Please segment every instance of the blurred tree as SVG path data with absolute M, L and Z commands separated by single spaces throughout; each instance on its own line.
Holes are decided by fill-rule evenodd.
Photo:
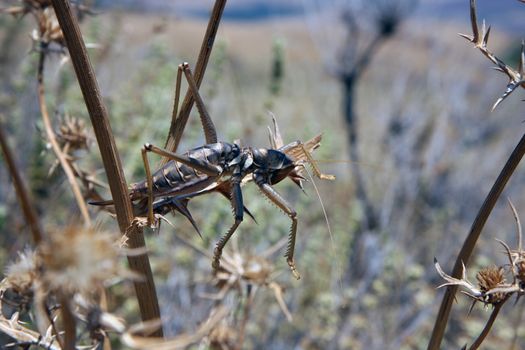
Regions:
M 345 279 L 358 278 L 364 274 L 366 261 L 360 259 L 365 233 L 379 231 L 379 208 L 375 208 L 369 197 L 366 184 L 360 168 L 359 141 L 359 125 L 356 104 L 356 91 L 363 75 L 369 67 L 376 53 L 397 31 L 402 23 L 416 6 L 418 0 L 373 0 L 369 1 L 351 0 L 336 0 L 319 2 L 315 0 L 305 1 L 308 11 L 322 11 L 336 13 L 343 25 L 344 31 L 342 43 L 338 42 L 339 47 L 334 57 L 323 57 L 330 73 L 338 79 L 342 88 L 342 114 L 346 127 L 350 161 L 356 197 L 363 211 L 353 240 Z
M 362 76 L 369 66 L 378 49 L 397 32 L 400 24 L 414 6 L 416 0 L 399 0 L 395 1 L 379 0 L 373 1 L 366 1 L 358 8 L 350 4 L 342 10 L 342 19 L 347 33 L 341 49 L 335 73 L 341 84 L 343 91 L 343 115 L 346 125 L 351 163 L 353 167 L 356 195 L 364 210 L 364 215 L 361 224 L 361 230 L 375 230 L 378 225 L 377 213 L 368 197 L 364 181 L 359 164 L 358 135 L 358 119 L 356 113 L 356 87 Z M 373 34 L 365 37 L 362 34 L 368 23 L 373 23 Z

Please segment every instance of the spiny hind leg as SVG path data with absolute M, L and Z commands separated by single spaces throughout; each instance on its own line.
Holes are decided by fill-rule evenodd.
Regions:
M 179 115 L 179 106 L 181 89 L 182 73 L 186 77 L 191 95 L 197 106 L 204 132 L 206 141 L 207 144 L 216 143 L 218 139 L 215 127 L 213 122 L 207 111 L 202 98 L 199 93 L 197 84 L 188 63 L 184 62 L 178 66 L 176 81 L 174 102 L 172 114 L 171 128 L 176 128 L 173 130 L 170 129 L 170 134 L 173 134 L 174 139 L 180 140 L 184 131 L 187 121 L 187 116 L 183 116 Z M 176 152 L 177 148 L 172 151 Z
M 203 100 L 199 92 L 197 85 L 190 67 L 188 63 L 184 61 L 179 67 L 179 71 L 182 70 L 186 78 L 191 92 L 193 96 L 198 110 L 206 141 L 207 144 L 216 143 L 218 140 L 215 126 L 206 108 Z
M 296 279 L 300 279 L 300 275 L 296 268 L 294 260 L 294 254 L 296 237 L 297 225 L 297 213 L 285 199 L 267 183 L 259 181 L 255 180 L 259 187 L 262 193 L 264 194 L 276 205 L 285 213 L 287 214 L 292 221 L 289 237 L 288 244 L 285 255 L 288 264 L 293 274 Z
M 237 181 L 236 179 L 232 184 L 232 192 L 230 200 L 234 210 L 235 220 L 234 224 L 230 228 L 225 235 L 221 237 L 216 246 L 212 263 L 212 267 L 215 273 L 220 267 L 220 261 L 224 247 L 237 228 L 243 220 L 243 216 L 244 210 L 242 194 L 240 184 L 240 179 Z

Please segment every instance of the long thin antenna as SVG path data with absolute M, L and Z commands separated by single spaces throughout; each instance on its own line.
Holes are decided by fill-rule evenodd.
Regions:
M 306 166 L 304 168 L 310 179 L 319 200 L 323 213 L 330 239 L 331 243 L 331 247 L 335 257 L 337 257 L 335 244 L 334 238 L 328 218 L 327 212 L 324 205 L 323 201 L 317 186 L 312 175 Z M 342 271 L 341 266 L 337 258 L 335 260 L 335 265 L 336 271 L 338 275 L 338 284 L 340 289 L 341 297 L 343 297 L 343 289 L 341 275 L 342 277 Z

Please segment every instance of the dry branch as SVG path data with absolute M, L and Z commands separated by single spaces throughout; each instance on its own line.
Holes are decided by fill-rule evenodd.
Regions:
M 489 50 L 487 46 L 491 27 L 486 28 L 484 20 L 480 31 L 477 19 L 476 8 L 476 4 L 475 0 L 470 0 L 470 16 L 473 35 L 459 34 L 462 37 L 473 43 L 476 48 L 493 63 L 496 65 L 496 70 L 504 73 L 509 79 L 506 89 L 500 98 L 496 101 L 492 107 L 492 111 L 519 86 L 525 88 L 524 72 L 525 56 L 524 50 L 525 46 L 523 42 L 522 43 L 520 58 L 517 70 L 511 68 Z
M 463 262 L 468 263 L 481 232 L 488 218 L 508 181 L 514 172 L 525 153 L 525 134 L 524 134 L 510 156 L 481 206 L 461 249 L 457 257 L 453 270 L 452 277 L 457 278 L 461 278 L 463 270 Z M 436 320 L 431 338 L 428 347 L 429 350 L 436 350 L 440 348 L 441 341 L 443 337 L 458 286 L 453 285 L 448 287 L 443 298 Z
M 13 179 L 13 183 L 23 211 L 24 215 L 32 233 L 34 243 L 37 244 L 42 240 L 43 232 L 35 209 L 32 204 L 32 200 L 30 196 L 24 181 L 17 167 L 12 153 L 7 142 L 3 129 L 4 127 L 1 115 L 0 117 L 0 145 L 4 158 L 4 160 Z
M 110 189 L 115 205 L 117 219 L 121 232 L 129 237 L 128 243 L 131 248 L 141 248 L 145 246 L 143 231 L 139 228 L 134 227 L 130 230 L 132 226 L 133 214 L 127 190 L 127 186 L 118 152 L 110 125 L 108 116 L 86 49 L 76 18 L 73 16 L 69 2 L 65 0 L 53 0 L 52 3 L 65 38 L 71 58 L 86 104 L 100 150 Z M 135 288 L 143 320 L 159 319 L 160 313 L 152 272 L 147 254 L 137 256 L 128 256 L 130 268 L 144 276 L 145 281 L 135 283 Z M 162 336 L 161 329 L 153 335 Z
M 484 328 L 478 337 L 470 347 L 469 350 L 475 350 L 479 348 L 486 337 L 490 331 L 496 319 L 499 312 L 504 304 L 504 302 L 502 302 L 495 305 L 490 317 L 486 324 Z
M 525 133 L 511 154 L 481 206 L 468 234 L 458 255 L 453 270 L 452 277 L 457 278 L 461 277 L 463 266 L 463 262 L 468 263 L 483 228 L 489 216 L 507 183 L 514 172 L 525 153 Z M 480 31 L 477 23 L 476 6 L 475 0 L 470 0 L 470 14 L 473 36 L 461 35 L 470 41 L 502 71 L 508 76 L 511 81 L 507 86 L 507 90 L 494 105 L 493 109 L 518 86 L 524 83 L 521 79 L 523 72 L 523 45 L 518 72 L 512 69 L 506 65 L 489 51 L 486 47 L 490 31 L 483 26 L 482 30 Z M 450 314 L 452 306 L 458 287 L 457 285 L 451 285 L 447 289 L 443 298 L 435 323 L 428 347 L 429 350 L 438 350 L 440 346 Z
M 194 76 L 197 87 L 200 87 L 213 46 L 224 8 L 226 4 L 226 0 L 216 0 L 201 47 L 195 68 Z M 178 103 L 178 96 L 175 97 L 174 110 L 167 140 L 164 148 L 174 152 L 177 150 L 179 144 L 190 113 L 194 103 L 193 95 L 189 89 L 184 99 L 177 119 L 176 117 L 176 110 Z M 161 165 L 166 164 L 168 160 L 165 156 L 161 161 Z
M 46 54 L 45 49 L 39 53 L 39 61 L 37 73 L 38 93 L 38 99 L 43 122 L 47 138 L 65 174 L 70 185 L 86 226 L 90 226 L 91 222 L 87 207 L 71 166 L 57 141 L 56 136 L 53 130 L 46 104 L 45 99 L 44 76 L 44 65 Z

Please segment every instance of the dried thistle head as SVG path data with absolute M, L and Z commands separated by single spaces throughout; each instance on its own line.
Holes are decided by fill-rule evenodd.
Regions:
M 64 54 L 66 46 L 65 41 L 50 0 L 21 0 L 21 5 L 0 8 L 0 13 L 6 13 L 18 17 L 22 17 L 31 12 L 37 23 L 37 28 L 33 30 L 31 36 L 34 42 L 38 44 L 36 49 L 44 51 L 51 51 L 50 44 L 55 44 L 59 47 L 54 50 Z M 74 1 L 72 6 L 76 13 L 79 21 L 83 18 L 85 14 L 94 14 L 89 8 L 83 5 L 78 1 Z
M 221 349 L 225 350 L 230 349 L 235 349 L 238 342 L 238 335 L 236 330 L 226 324 L 220 324 L 213 328 L 208 337 L 209 341 L 209 345 L 211 349 Z
M 503 286 L 506 282 L 505 280 L 504 271 L 503 267 L 490 266 L 482 269 L 476 274 L 476 280 L 477 278 L 479 288 L 483 294 L 486 294 L 486 303 L 495 304 L 505 300 L 506 294 L 502 292 L 491 293 L 487 294 L 490 291 Z
M 115 238 L 107 232 L 100 232 L 93 228 L 70 226 L 64 230 L 55 232 L 45 241 L 40 245 L 40 252 L 44 269 L 43 280 L 48 290 L 62 290 L 69 293 L 80 292 L 87 295 L 98 287 L 102 286 L 105 281 L 114 277 L 126 275 L 126 271 L 119 265 L 118 256 L 118 249 Z
M 267 283 L 273 270 L 273 266 L 268 260 L 258 256 L 249 256 L 243 263 L 243 271 L 242 278 L 254 284 L 263 285 Z
M 5 275 L 5 287 L 14 289 L 18 293 L 23 294 L 27 294 L 31 293 L 32 287 L 38 275 L 38 257 L 35 252 L 29 249 L 27 249 L 18 253 L 18 259 L 7 267 Z
M 222 288 L 228 285 L 230 286 L 234 284 L 238 287 L 240 286 L 240 282 L 243 281 L 253 285 L 262 286 L 268 284 L 273 270 L 273 266 L 270 261 L 260 256 L 251 255 L 245 256 L 235 251 L 232 255 L 226 253 L 223 256 L 224 263 L 215 274 L 214 283 L 217 288 Z
M 44 48 L 48 46 L 53 43 L 57 44 L 60 50 L 66 47 L 65 40 L 59 24 L 54 11 L 52 8 L 46 8 L 43 10 L 35 13 L 35 17 L 37 21 L 38 29 L 33 30 L 32 38 L 35 42 L 39 43 L 41 48 Z
M 34 13 L 44 9 L 51 6 L 51 0 L 21 0 L 21 5 L 16 6 L 12 6 L 0 9 L 0 13 L 6 13 L 10 14 L 14 16 L 19 16 L 21 17 L 31 12 Z
M 60 121 L 59 129 L 56 133 L 57 138 L 60 144 L 63 148 L 67 146 L 69 151 L 73 152 L 77 150 L 88 150 L 90 145 L 91 140 L 87 132 L 86 126 L 84 120 L 67 115 Z
M 34 297 L 38 284 L 37 282 L 39 273 L 39 259 L 37 254 L 29 248 L 18 254 L 18 259 L 14 262 L 8 265 L 5 272 L 5 277 L 0 283 L 1 314 L 10 317 L 15 313 L 21 312 L 29 309 Z

